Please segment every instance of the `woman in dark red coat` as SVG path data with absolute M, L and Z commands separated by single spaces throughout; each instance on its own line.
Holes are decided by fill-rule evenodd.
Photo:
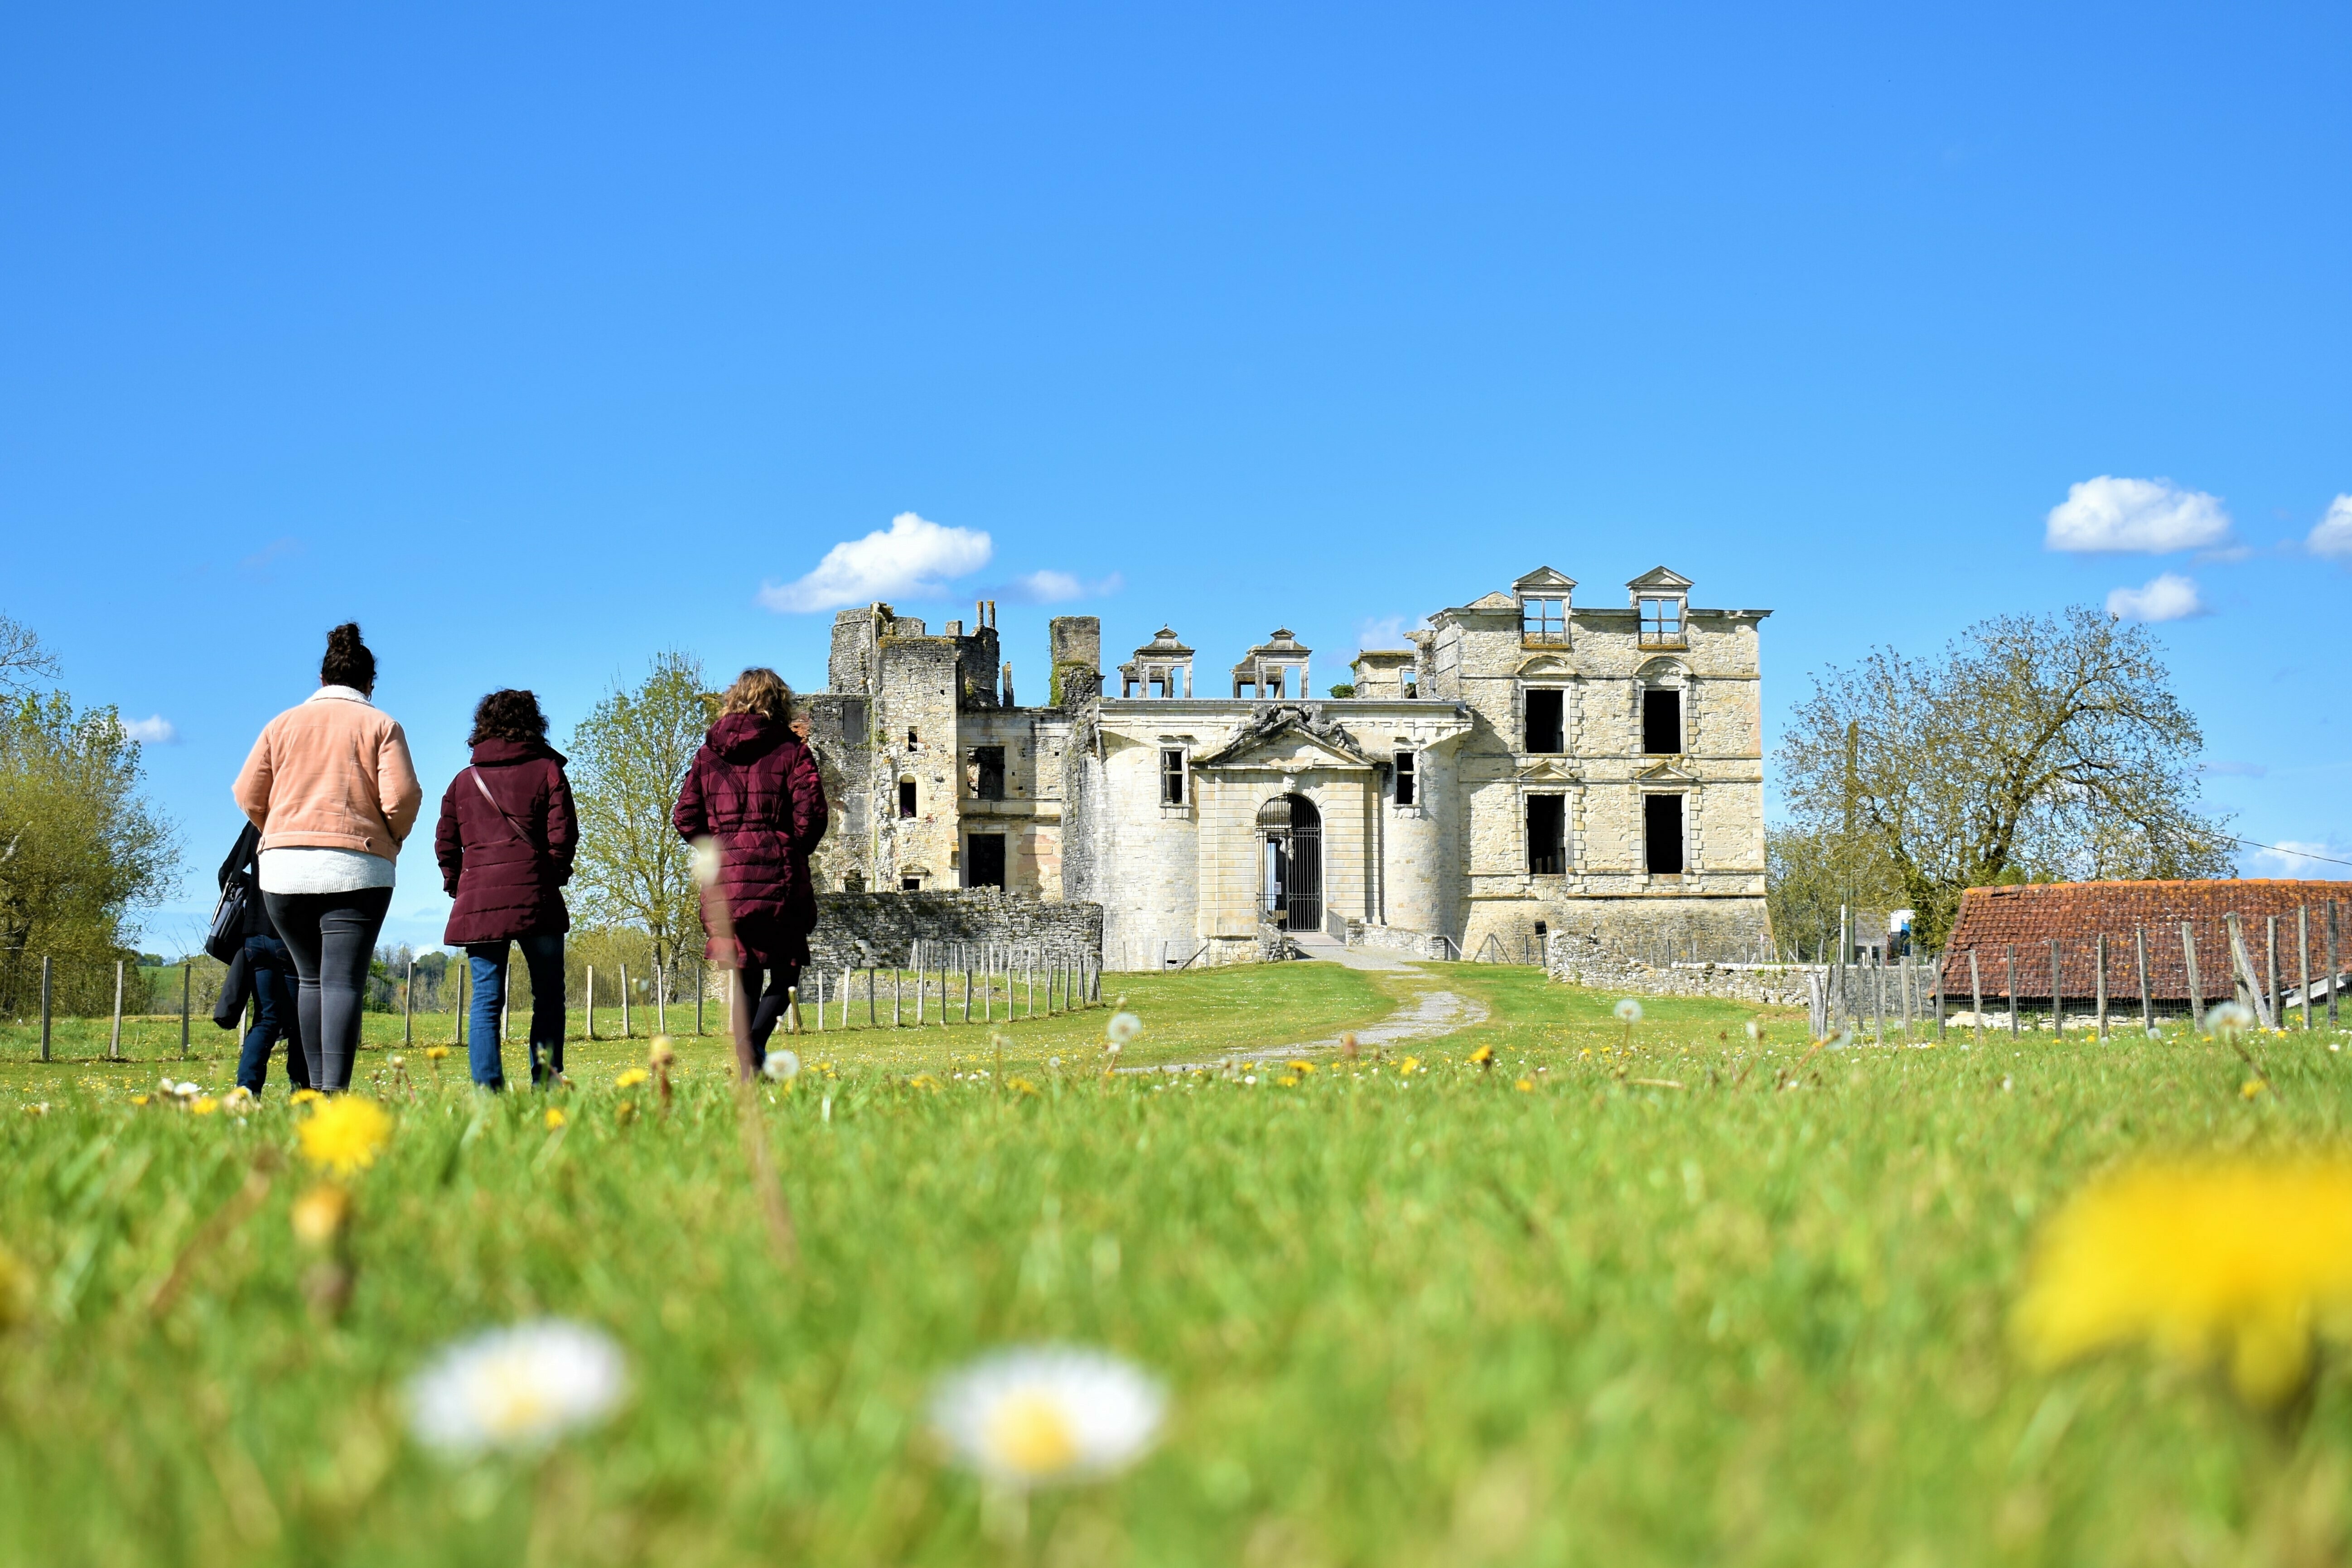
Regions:
M 544 742 L 548 722 L 530 691 L 509 689 L 490 693 L 478 705 L 471 738 L 472 762 L 446 790 L 435 842 L 446 889 L 455 900 L 444 941 L 468 952 L 473 987 L 468 1045 L 473 1081 L 495 1091 L 504 1088 L 500 1032 L 510 943 L 520 946 L 533 993 L 529 1039 L 531 1081 L 541 1086 L 561 1079 L 565 1021 L 563 947 L 570 917 L 560 889 L 571 877 L 577 843 L 576 818 L 562 757 Z
M 814 760 L 790 727 L 793 694 L 772 669 L 746 669 L 722 697 L 721 712 L 688 771 L 673 816 L 675 826 L 691 844 L 709 840 L 717 866 L 705 862 L 702 900 L 708 959 L 734 974 L 732 1026 L 740 1072 L 748 1079 L 764 1065 L 765 1048 L 808 956 L 807 937 L 815 926 L 816 908 L 806 858 L 822 838 L 829 820 Z

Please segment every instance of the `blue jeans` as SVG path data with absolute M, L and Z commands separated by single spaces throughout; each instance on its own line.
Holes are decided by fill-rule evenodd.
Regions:
M 511 939 L 520 950 L 530 975 L 533 995 L 529 1037 L 531 1082 L 537 1087 L 562 1074 L 564 1024 L 563 934 L 543 933 Z M 505 1004 L 509 942 L 468 944 L 473 995 L 468 1026 L 469 1061 L 474 1083 L 496 1090 L 505 1088 L 499 1026 Z
M 309 1079 L 297 1017 L 297 975 L 290 952 L 276 937 L 250 936 L 246 939 L 245 960 L 253 993 L 253 1021 L 243 1039 L 236 1082 L 257 1098 L 263 1091 L 271 1048 L 281 1038 L 288 1042 L 287 1068 L 291 1088 L 309 1087 Z

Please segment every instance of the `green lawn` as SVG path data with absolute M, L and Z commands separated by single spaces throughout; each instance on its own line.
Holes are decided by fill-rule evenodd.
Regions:
M 1172 1415 L 1159 1450 L 1124 1479 L 1039 1500 L 1027 1552 L 1049 1564 L 2338 1563 L 2352 1514 L 2352 1378 L 2330 1363 L 2307 1412 L 2288 1423 L 2248 1417 L 2215 1379 L 2123 1353 L 2042 1375 L 2013 1358 L 2004 1328 L 2034 1222 L 2100 1165 L 2135 1151 L 2343 1144 L 2352 1076 L 2324 1037 L 2256 1046 L 2273 1087 L 2249 1099 L 2237 1057 L 2196 1038 L 1812 1051 L 1786 1016 L 1751 1043 L 1740 1007 L 1651 999 L 1629 1042 L 1605 995 L 1544 984 L 1531 971 L 1447 965 L 1395 976 L 1297 964 L 1120 980 L 1149 1030 L 1127 1056 L 1196 1061 L 1359 1025 L 1432 985 L 1477 996 L 1496 1016 L 1454 1038 L 1294 1075 L 1277 1063 L 1193 1075 L 1099 1073 L 1102 1011 L 1014 1026 L 1002 1078 L 982 1027 L 835 1033 L 800 1042 L 820 1069 L 761 1096 L 764 1131 L 799 1230 L 796 1268 L 770 1250 L 717 1040 L 687 1041 L 675 1108 L 612 1085 L 644 1041 L 575 1046 L 562 1130 L 530 1095 L 481 1100 L 411 1052 L 403 1088 L 381 1049 L 362 1059 L 398 1121 L 388 1154 L 356 1182 L 356 1288 L 340 1321 L 313 1311 L 288 1211 L 310 1179 L 291 1163 L 245 1209 L 236 1195 L 305 1115 L 276 1093 L 247 1120 L 130 1103 L 155 1065 L 26 1064 L 13 1040 L 0 1075 L 0 1231 L 28 1283 L 25 1320 L 0 1338 L 0 1563 L 941 1563 L 1020 1561 L 982 1537 L 978 1486 L 936 1461 L 920 1419 L 934 1378 L 985 1348 L 1047 1339 L 1115 1347 L 1167 1379 Z M 601 1325 L 627 1349 L 635 1394 L 616 1420 L 539 1458 L 445 1465 L 404 1437 L 401 1382 L 451 1336 L 544 1312 Z M 226 1039 L 215 1032 L 193 1078 L 225 1086 Z

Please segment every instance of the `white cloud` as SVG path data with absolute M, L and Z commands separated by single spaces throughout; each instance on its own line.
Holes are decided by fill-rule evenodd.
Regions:
M 2339 494 L 2332 502 L 2322 520 L 2307 536 L 2306 546 L 2314 555 L 2352 562 L 2352 494 Z
M 142 744 L 168 745 L 176 743 L 178 739 L 175 726 L 160 715 L 152 715 L 146 719 L 122 722 L 121 728 L 128 738 Z
M 1085 581 L 1069 573 L 1050 569 L 1042 569 L 1015 578 L 1002 586 L 983 590 L 981 596 L 1008 600 L 1014 603 L 1045 605 L 1106 596 L 1118 592 L 1123 586 L 1123 576 L 1116 571 L 1102 579 Z
M 2231 542 L 2231 521 L 2219 497 L 2181 489 L 2167 479 L 2140 479 L 2102 476 L 2071 486 L 2067 500 L 2048 512 L 2045 544 L 2048 549 L 2069 552 L 2133 552 L 2157 553 L 2224 545 Z
M 2118 587 L 2111 592 L 2106 602 L 2107 612 L 2117 618 L 2149 623 L 2172 621 L 2205 614 L 2206 608 L 2194 581 L 2183 575 L 2168 573 L 2160 574 L 2140 588 Z
M 2242 857 L 2260 868 L 2284 878 L 2341 879 L 2352 873 L 2352 868 L 2339 863 L 2352 858 L 2352 852 L 2329 841 L 2300 841 L 2283 838 L 2276 847 L 2257 847 Z
M 757 595 L 762 606 L 781 612 L 812 612 L 902 597 L 917 599 L 944 597 L 946 580 L 971 573 L 989 563 L 993 547 L 988 533 L 942 525 L 908 511 L 895 516 L 888 529 L 835 545 L 812 572 L 789 584 L 764 584 Z

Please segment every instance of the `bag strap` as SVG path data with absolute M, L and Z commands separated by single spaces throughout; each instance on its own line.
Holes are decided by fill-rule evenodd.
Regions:
M 488 802 L 527 847 L 535 854 L 540 852 L 540 847 L 521 826 L 495 798 L 477 767 L 470 767 L 467 770 L 485 800 Z

